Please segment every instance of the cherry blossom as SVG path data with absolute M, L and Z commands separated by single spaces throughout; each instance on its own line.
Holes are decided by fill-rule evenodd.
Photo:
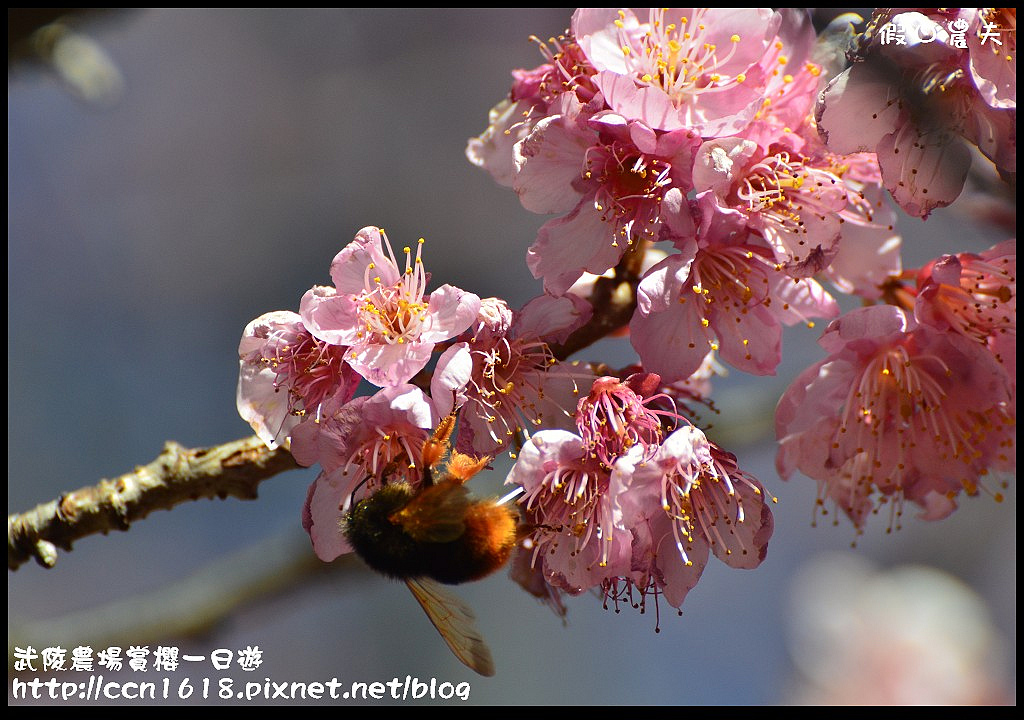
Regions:
M 918 275 L 918 286 L 915 316 L 921 322 L 943 330 L 948 329 L 991 349 L 1004 367 L 1015 377 L 1015 358 L 1005 355 L 1006 351 L 1015 353 L 1016 331 L 1016 261 L 1015 239 L 1006 241 L 981 254 L 965 253 L 944 256 L 922 268 Z
M 343 361 L 346 348 L 320 341 L 308 332 L 296 312 L 277 311 L 262 315 L 248 324 L 239 345 L 240 371 L 237 395 L 237 405 L 240 416 L 251 424 L 257 435 L 272 449 L 286 440 L 295 426 L 307 415 L 316 415 L 322 402 L 329 398 L 346 402 L 355 392 L 360 377 Z
M 741 216 L 724 216 L 689 250 L 667 257 L 648 272 L 638 286 L 637 310 L 630 324 L 630 338 L 645 368 L 671 381 L 684 380 L 699 368 L 709 350 L 717 351 L 722 360 L 752 374 L 772 374 L 780 361 L 782 325 L 806 322 L 812 317 L 835 317 L 839 309 L 830 295 L 812 278 L 793 279 L 778 268 L 771 250 L 743 230 Z
M 608 8 L 586 8 L 575 11 L 571 31 L 598 74 L 592 79 L 611 109 L 622 116 L 636 119 L 657 130 L 691 129 L 703 137 L 727 136 L 742 130 L 753 118 L 762 101 L 767 79 L 763 62 L 768 54 L 776 53 L 777 33 L 783 17 L 767 9 L 701 8 L 690 10 L 651 9 L 638 15 L 633 11 Z
M 889 502 L 894 526 L 906 499 L 919 505 L 928 519 L 943 518 L 955 509 L 955 500 L 961 491 L 976 495 L 988 471 L 1013 468 L 1015 407 L 1008 378 L 990 352 L 955 332 L 940 332 L 918 323 L 910 313 L 895 306 L 872 306 L 855 310 L 833 322 L 820 339 L 829 357 L 805 370 L 782 396 L 775 417 L 780 446 L 776 465 L 785 479 L 798 470 L 819 481 L 821 501 L 831 500 L 862 530 L 869 513 Z
M 536 528 L 529 541 L 533 548 L 532 568 L 541 565 L 543 577 L 556 589 L 575 595 L 592 586 L 616 602 L 637 592 L 642 607 L 648 595 L 661 596 L 677 608 L 699 578 L 711 551 L 734 567 L 756 567 L 764 557 L 773 526 L 762 485 L 737 467 L 734 457 L 709 442 L 702 432 L 673 410 L 655 410 L 661 379 L 656 375 L 641 372 L 622 381 L 614 377 L 598 378 L 577 411 L 577 434 L 559 430 L 537 432 L 521 452 L 507 482 L 521 485 L 525 492 L 520 500 L 529 522 Z M 536 576 L 520 569 L 519 575 L 526 583 Z
M 525 208 L 535 212 L 568 214 L 544 224 L 526 259 L 535 277 L 544 279 L 547 291 L 561 295 L 586 272 L 599 275 L 616 264 L 625 252 L 641 241 L 673 240 L 693 235 L 693 223 L 685 196 L 692 186 L 690 179 L 693 153 L 699 140 L 693 132 L 684 130 L 658 134 L 644 124 L 606 111 L 583 122 L 570 114 L 552 115 L 539 122 L 528 136 L 515 146 L 516 173 L 515 188 Z M 566 103 L 575 104 L 574 96 L 568 96 Z
M 303 296 L 299 310 L 304 323 L 315 337 L 329 343 L 348 346 L 345 361 L 371 383 L 383 387 L 406 383 L 427 364 L 436 344 L 454 337 L 470 326 L 477 314 L 480 303 L 478 296 L 445 284 L 426 297 L 427 275 L 421 259 L 423 240 L 418 243 L 415 259 L 409 247 L 404 248 L 405 270 L 401 270 L 386 236 L 378 227 L 365 227 L 334 259 L 330 268 L 334 287 L 315 286 Z
M 482 300 L 480 319 L 471 330 L 470 339 L 452 346 L 439 358 L 432 382 L 432 392 L 442 413 L 447 409 L 447 397 L 458 399 L 462 417 L 456 447 L 462 451 L 480 456 L 493 455 L 509 449 L 519 433 L 539 428 L 573 427 L 572 412 L 578 401 L 577 382 L 593 376 L 591 372 L 575 366 L 557 363 L 550 350 L 548 342 L 560 342 L 590 317 L 591 307 L 579 297 L 569 295 L 558 298 L 542 294 L 514 313 L 500 299 L 490 298 Z
M 1015 102 L 998 100 L 1015 92 L 1015 42 L 996 52 L 992 42 L 985 48 L 980 38 L 985 26 L 976 9 L 952 9 L 923 12 L 879 11 L 859 43 L 859 61 L 835 78 L 822 93 L 816 112 L 817 125 L 830 150 L 839 154 L 860 151 L 877 152 L 885 185 L 899 205 L 910 214 L 924 218 L 935 208 L 949 205 L 961 193 L 971 160 L 965 141 L 975 144 L 1003 173 L 1015 173 L 1016 162 Z M 959 21 L 971 39 L 966 48 L 957 47 L 950 30 Z M 887 42 L 886 27 L 903 27 L 908 42 Z M 1012 17 L 1013 30 L 1001 35 L 1015 35 L 1015 13 Z M 984 66 L 983 75 L 977 75 L 979 65 Z
M 716 446 L 696 427 L 684 425 L 668 436 L 649 460 L 643 460 L 640 452 L 629 453 L 616 464 L 615 470 L 625 487 L 619 502 L 626 518 L 637 519 L 641 532 L 634 531 L 633 556 L 633 581 L 637 588 L 660 591 L 672 607 L 680 607 L 688 591 L 696 585 L 711 553 L 733 568 L 755 568 L 763 561 L 774 526 L 768 497 L 758 481 L 738 468 L 735 457 Z

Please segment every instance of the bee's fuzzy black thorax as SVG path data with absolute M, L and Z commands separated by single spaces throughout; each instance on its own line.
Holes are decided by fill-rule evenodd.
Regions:
M 422 576 L 422 562 L 417 543 L 398 526 L 389 521 L 389 516 L 406 505 L 416 494 L 407 483 L 394 483 L 385 485 L 368 497 L 359 501 L 347 515 L 343 524 L 343 532 L 356 553 L 373 569 L 392 578 L 401 579 Z

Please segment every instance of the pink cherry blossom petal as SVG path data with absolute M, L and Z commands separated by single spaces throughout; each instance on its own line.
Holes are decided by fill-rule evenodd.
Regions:
M 449 347 L 439 358 L 431 379 L 431 396 L 434 400 L 437 412 L 442 417 L 446 416 L 465 400 L 465 388 L 469 384 L 472 374 L 473 362 L 468 343 L 462 342 Z
M 373 275 L 379 277 L 382 284 L 391 285 L 400 280 L 400 273 L 392 256 L 385 255 L 381 247 L 383 240 L 380 228 L 370 226 L 361 229 L 356 235 L 354 240 L 339 252 L 331 263 L 331 277 L 335 287 L 340 295 L 358 294 L 366 285 L 368 267 L 373 266 Z
M 530 336 L 548 339 L 553 342 L 563 342 L 570 334 L 588 321 L 593 313 L 593 308 L 587 301 L 575 295 L 564 295 L 560 297 L 544 294 L 530 300 L 517 314 L 516 331 L 519 336 Z
M 433 343 L 419 343 L 365 345 L 352 347 L 346 357 L 347 362 L 361 375 L 370 382 L 381 387 L 398 385 L 409 381 L 428 364 L 433 351 Z
M 315 553 L 323 562 L 330 562 L 352 550 L 343 533 L 341 525 L 342 508 L 347 502 L 352 489 L 352 483 L 342 476 L 340 470 L 333 473 L 321 472 L 310 488 L 304 510 L 304 518 L 308 518 L 307 532 L 310 536 Z
M 516 168 L 513 156 L 513 146 L 525 137 L 530 128 L 523 122 L 524 113 L 529 112 L 530 104 L 527 100 L 514 102 L 505 98 L 489 112 L 489 125 L 486 131 L 478 137 L 469 141 L 466 150 L 467 157 L 471 163 L 488 171 L 498 184 L 507 187 L 512 187 L 515 179 Z
M 476 294 L 469 293 L 451 285 L 444 285 L 430 294 L 428 309 L 432 322 L 425 327 L 419 335 L 419 341 L 423 343 L 437 343 L 456 336 L 470 327 L 476 318 L 480 307 L 480 299 Z
M 333 287 L 315 286 L 304 294 L 300 302 L 300 314 L 303 321 L 313 335 L 326 342 L 338 345 L 348 346 L 359 342 L 361 332 L 358 326 L 359 309 L 349 296 L 338 296 Z
M 555 295 L 564 294 L 585 271 L 599 275 L 615 265 L 625 250 L 625 243 L 616 246 L 612 227 L 602 219 L 601 213 L 594 206 L 593 196 L 586 196 L 567 216 L 549 221 L 542 226 L 534 243 L 528 251 L 527 263 L 535 278 L 543 278 L 545 290 Z
M 890 78 L 881 76 L 873 68 L 854 64 L 831 81 L 822 93 L 816 112 L 816 116 L 819 132 L 831 151 L 840 154 L 860 152 L 874 152 L 882 138 L 895 132 L 901 119 L 900 106 L 891 100 Z
M 883 175 L 883 181 L 897 203 L 909 214 L 926 219 L 933 209 L 951 204 L 960 194 L 970 166 L 970 152 L 959 137 L 946 130 L 922 131 L 917 125 L 905 124 L 896 132 L 881 139 L 876 148 Z
M 524 207 L 532 212 L 549 214 L 569 212 L 579 201 L 582 194 L 577 188 L 584 170 L 584 160 L 587 149 L 592 143 L 591 135 L 572 126 L 561 116 L 551 116 L 541 120 L 524 140 L 515 146 L 515 162 L 516 168 L 515 189 Z

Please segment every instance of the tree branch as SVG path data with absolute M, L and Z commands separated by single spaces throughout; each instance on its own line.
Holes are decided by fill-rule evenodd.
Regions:
M 578 351 L 626 326 L 632 317 L 636 306 L 636 289 L 640 278 L 643 259 L 648 245 L 647 241 L 640 241 L 629 252 L 625 253 L 614 271 L 614 277 L 597 277 L 589 300 L 593 308 L 593 314 L 589 321 L 570 335 L 563 344 L 551 344 L 551 350 L 555 358 L 563 361 Z
M 153 510 L 170 509 L 179 504 L 204 498 L 232 496 L 241 499 L 256 499 L 258 483 L 284 471 L 300 468 L 288 451 L 279 449 L 272 451 L 256 436 L 212 447 L 189 449 L 169 440 L 155 461 L 122 476 L 68 493 L 25 513 L 10 515 L 8 519 L 8 562 L 10 570 L 15 570 L 32 557 L 44 567 L 53 567 L 56 563 L 58 547 L 70 552 L 74 541 L 91 534 L 128 529 L 132 522 L 144 518 Z

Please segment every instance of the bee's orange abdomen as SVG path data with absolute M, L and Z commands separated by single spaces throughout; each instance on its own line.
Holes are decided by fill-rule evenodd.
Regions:
M 517 518 L 514 510 L 506 506 L 499 506 L 491 502 L 479 502 L 466 515 L 465 521 L 467 528 L 466 537 L 474 555 L 491 558 L 497 563 L 495 570 L 506 561 L 517 542 Z
M 516 545 L 516 535 L 517 521 L 515 511 L 506 506 L 498 507 L 493 500 L 475 502 L 467 511 L 464 519 L 465 533 L 454 542 L 433 545 L 428 564 L 428 576 L 443 583 L 454 584 L 480 579 L 496 571 L 506 563 Z

